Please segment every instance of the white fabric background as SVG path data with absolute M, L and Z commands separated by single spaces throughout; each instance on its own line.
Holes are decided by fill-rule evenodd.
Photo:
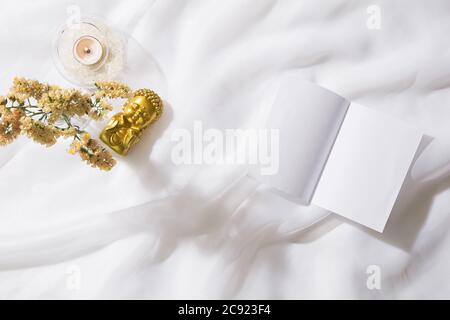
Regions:
M 145 137 L 146 142 L 109 173 L 99 173 L 66 153 L 68 141 L 47 150 L 23 138 L 0 151 L 0 298 L 7 298 L 311 298 L 450 298 L 449 268 L 450 186 L 450 46 L 448 37 L 450 4 L 447 0 L 388 1 L 188 0 L 161 1 L 1 1 L 0 20 L 0 90 L 6 92 L 14 75 L 63 82 L 54 69 L 50 56 L 52 33 L 66 19 L 66 6 L 79 3 L 83 13 L 100 15 L 116 26 L 127 30 L 155 59 L 165 77 L 163 95 L 170 105 L 165 116 Z M 300 207 L 277 196 L 243 176 L 244 170 L 238 167 L 174 166 L 170 159 L 170 132 L 177 128 L 192 128 L 193 120 L 202 120 L 207 127 L 237 128 L 253 120 L 267 89 L 267 84 L 285 71 L 300 70 L 306 78 L 361 104 L 396 115 L 434 137 L 423 145 L 385 230 L 381 235 L 318 209 Z M 378 264 L 382 272 L 382 290 L 367 290 L 366 267 Z M 380 31 L 366 28 L 367 6 L 378 4 L 382 10 Z M 79 271 L 81 287 L 76 291 L 67 285 L 73 270 Z

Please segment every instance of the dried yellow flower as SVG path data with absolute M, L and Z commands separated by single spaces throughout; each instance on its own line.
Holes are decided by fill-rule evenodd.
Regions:
M 112 105 L 107 102 L 103 100 L 99 100 L 101 101 L 97 102 L 95 107 L 91 108 L 91 110 L 89 112 L 89 117 L 90 117 L 95 120 L 100 120 L 104 118 L 108 113 L 110 111 L 113 109 Z
M 64 138 L 73 137 L 75 137 L 77 134 L 77 128 L 73 127 L 70 127 L 66 128 L 56 128 L 56 129 L 58 132 L 58 136 L 60 136 Z
M 0 146 L 9 144 L 18 137 L 21 131 L 21 125 L 20 121 L 23 116 L 23 111 L 16 109 L 10 111 L 3 107 L 0 110 L 1 115 L 0 128 Z
M 133 93 L 127 85 L 114 81 L 100 82 L 96 84 L 98 90 L 91 94 L 74 89 L 65 89 L 37 81 L 18 77 L 14 77 L 12 86 L 6 97 L 0 96 L 0 145 L 6 145 L 15 139 L 21 133 L 37 142 L 46 146 L 53 146 L 59 137 L 73 137 L 73 141 L 68 152 L 72 154 L 78 153 L 82 159 L 92 166 L 104 170 L 110 170 L 116 163 L 111 154 L 88 134 L 82 132 L 72 119 L 76 117 L 89 117 L 95 120 L 101 119 L 114 108 L 105 99 L 112 98 L 127 98 Z
M 83 116 L 88 114 L 92 106 L 92 103 L 90 95 L 84 94 L 77 90 L 73 89 L 66 89 L 54 88 L 43 94 L 41 98 L 38 100 L 38 104 L 42 107 L 42 111 L 50 115 L 48 119 L 48 123 L 54 123 L 64 115 L 68 117 L 71 117 L 75 115 L 79 116 Z
M 76 140 L 72 143 L 68 153 L 74 154 L 78 153 L 82 159 L 92 166 L 92 167 L 107 171 L 111 170 L 115 166 L 116 162 L 113 158 L 111 153 L 100 145 L 97 140 L 91 139 L 89 134 L 84 134 L 81 138 L 81 140 Z
M 94 83 L 98 90 L 95 96 L 97 99 L 101 99 L 105 97 L 112 98 L 128 98 L 132 93 L 130 87 L 126 85 L 116 81 L 101 81 L 101 82 Z
M 38 100 L 47 89 L 48 91 L 48 85 L 40 83 L 40 82 L 35 80 L 31 80 L 19 77 L 15 77 L 13 80 L 13 84 L 9 92 L 9 96 L 14 97 L 14 100 L 22 102 L 31 97 L 33 97 Z
M 44 145 L 48 147 L 55 144 L 59 135 L 58 130 L 51 126 L 47 125 L 41 121 L 36 121 L 26 116 L 21 122 L 21 127 L 22 133 L 26 135 L 32 139 L 36 142 Z

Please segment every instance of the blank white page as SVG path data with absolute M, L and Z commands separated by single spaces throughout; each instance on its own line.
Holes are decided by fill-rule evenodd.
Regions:
M 312 202 L 319 206 L 378 231 L 382 232 L 395 202 L 421 139 L 422 134 L 415 129 L 392 117 L 360 105 L 351 103 L 346 116 L 317 186 Z
M 252 168 L 249 175 L 297 199 L 302 203 L 309 204 L 327 158 L 330 152 L 349 105 L 348 101 L 342 97 L 317 85 L 303 80 L 295 73 L 282 78 L 266 128 L 279 130 L 279 170 L 273 175 L 264 175 L 260 174 L 259 168 Z

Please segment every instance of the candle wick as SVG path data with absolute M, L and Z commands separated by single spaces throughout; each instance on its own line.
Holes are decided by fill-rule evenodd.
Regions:
M 84 50 L 85 53 L 90 54 L 91 53 L 91 49 L 87 47 L 85 47 Z

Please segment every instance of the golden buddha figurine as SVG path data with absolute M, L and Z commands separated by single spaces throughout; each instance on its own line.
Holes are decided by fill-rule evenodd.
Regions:
M 139 89 L 133 93 L 133 96 L 123 105 L 123 111 L 114 115 L 100 134 L 100 139 L 112 149 L 121 155 L 126 155 L 131 147 L 139 141 L 143 130 L 156 121 L 161 116 L 163 109 L 163 103 L 159 96 L 151 90 L 147 89 Z

